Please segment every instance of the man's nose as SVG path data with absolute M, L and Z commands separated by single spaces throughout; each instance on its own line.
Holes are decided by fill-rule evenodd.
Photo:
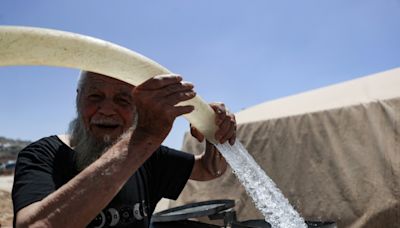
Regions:
M 98 111 L 102 114 L 107 116 L 114 115 L 116 113 L 115 109 L 115 105 L 111 100 L 107 99 L 103 100 L 99 105 L 99 107 Z

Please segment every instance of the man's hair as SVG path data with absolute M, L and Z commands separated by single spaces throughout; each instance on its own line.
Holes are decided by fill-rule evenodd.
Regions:
M 88 72 L 83 70 L 81 70 L 80 73 L 78 80 L 77 86 L 77 90 L 81 90 L 83 86 L 86 81 L 87 75 Z
M 87 80 L 88 72 L 81 69 L 79 77 L 77 84 L 76 104 L 76 109 L 79 114 L 80 108 L 80 103 L 82 92 Z

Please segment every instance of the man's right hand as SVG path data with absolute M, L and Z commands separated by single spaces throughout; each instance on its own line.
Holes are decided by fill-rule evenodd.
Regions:
M 194 110 L 194 106 L 175 106 L 179 103 L 191 99 L 197 95 L 193 90 L 193 84 L 187 82 L 183 82 L 181 77 L 179 75 L 169 74 L 156 76 L 144 82 L 133 90 L 133 97 L 137 112 L 138 120 L 135 131 L 133 135 L 139 138 L 146 137 L 150 137 L 154 143 L 160 145 L 170 132 L 174 121 L 178 116 L 189 113 Z

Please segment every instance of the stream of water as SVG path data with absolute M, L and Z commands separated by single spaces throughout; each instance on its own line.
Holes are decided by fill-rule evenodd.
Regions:
M 259 166 L 239 141 L 237 140 L 235 144 L 232 146 L 227 142 L 223 144 L 215 145 L 224 157 L 241 183 L 245 188 L 247 192 L 253 200 L 256 206 L 264 216 L 266 221 L 270 223 L 273 228 L 306 228 L 307 226 L 303 218 L 299 214 L 291 205 L 274 183 Z

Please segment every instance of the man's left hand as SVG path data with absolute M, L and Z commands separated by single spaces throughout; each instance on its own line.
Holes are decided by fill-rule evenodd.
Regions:
M 236 123 L 235 116 L 227 110 L 227 109 L 223 103 L 211 103 L 210 105 L 213 110 L 214 110 L 216 114 L 215 123 L 218 127 L 218 128 L 215 134 L 215 140 L 220 143 L 222 144 L 226 142 L 227 140 L 232 146 L 235 142 L 236 138 Z M 195 127 L 191 126 L 191 132 L 192 136 L 196 138 L 198 141 L 202 142 L 204 139 L 204 135 L 198 131 Z

